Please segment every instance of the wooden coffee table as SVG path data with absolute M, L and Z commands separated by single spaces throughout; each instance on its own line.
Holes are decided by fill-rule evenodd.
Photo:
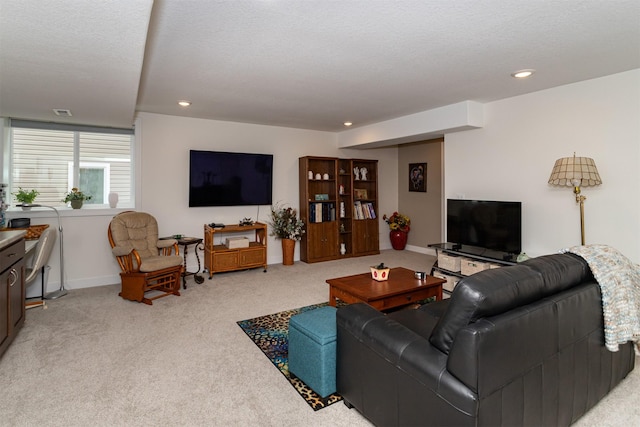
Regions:
M 349 304 L 360 302 L 366 303 L 381 311 L 398 307 L 435 296 L 437 301 L 442 299 L 442 285 L 446 280 L 427 275 L 425 279 L 421 280 L 415 278 L 413 270 L 397 267 L 390 270 L 388 280 L 380 282 L 372 279 L 370 273 L 366 273 L 325 280 L 329 285 L 329 305 L 336 306 L 337 298 Z

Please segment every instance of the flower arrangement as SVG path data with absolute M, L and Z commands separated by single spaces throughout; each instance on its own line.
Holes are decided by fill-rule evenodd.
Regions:
M 25 190 L 20 187 L 19 186 L 19 191 L 15 193 L 13 193 L 15 196 L 17 201 L 22 203 L 25 204 L 32 204 L 37 196 L 40 194 L 37 190 L 33 189 L 29 191 Z
M 289 207 L 284 207 L 277 205 L 271 207 L 270 219 L 266 222 L 271 226 L 271 235 L 281 239 L 287 239 L 300 240 L 305 231 L 304 230 L 304 223 L 301 219 L 297 218 L 297 213 L 296 209 Z
M 387 215 L 383 215 L 383 220 L 388 223 L 391 231 L 401 231 L 407 233 L 410 231 L 410 227 L 411 221 L 409 217 L 405 215 L 401 214 L 395 211 L 389 218 Z
M 62 201 L 66 203 L 71 201 L 80 200 L 80 201 L 91 200 L 92 196 L 84 193 L 77 188 L 73 187 L 71 191 L 66 194 L 64 199 Z

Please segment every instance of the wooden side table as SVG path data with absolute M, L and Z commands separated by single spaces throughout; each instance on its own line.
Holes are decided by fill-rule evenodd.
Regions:
M 194 281 L 198 284 L 204 283 L 204 277 L 198 273 L 200 272 L 201 268 L 201 264 L 198 253 L 198 248 L 203 249 L 203 244 L 202 246 L 203 239 L 194 237 L 184 237 L 176 238 L 178 245 L 182 246 L 183 248 L 184 270 L 182 274 L 183 288 L 186 289 L 186 280 L 187 276 L 194 275 Z M 193 272 L 187 272 L 187 262 L 188 246 L 194 245 L 195 254 L 198 263 L 198 267 L 197 271 Z M 174 236 L 169 238 L 175 238 Z

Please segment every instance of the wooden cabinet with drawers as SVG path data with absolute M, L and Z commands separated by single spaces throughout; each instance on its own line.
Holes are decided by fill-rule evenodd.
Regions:
M 257 222 L 252 225 L 238 226 L 240 225 L 227 225 L 221 228 L 215 228 L 206 224 L 204 226 L 204 236 L 205 268 L 209 273 L 210 280 L 215 272 L 220 272 L 233 271 L 252 268 L 263 267 L 265 272 L 267 269 L 267 226 L 263 223 Z M 225 244 L 225 238 L 243 235 L 244 234 L 252 234 L 248 247 L 228 248 Z

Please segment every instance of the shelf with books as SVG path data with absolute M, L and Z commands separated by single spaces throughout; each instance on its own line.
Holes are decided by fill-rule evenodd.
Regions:
M 377 160 L 345 159 L 306 156 L 299 159 L 300 213 L 306 225 L 306 231 L 301 241 L 300 259 L 306 262 L 315 262 L 347 257 L 379 253 L 378 237 L 377 200 Z

